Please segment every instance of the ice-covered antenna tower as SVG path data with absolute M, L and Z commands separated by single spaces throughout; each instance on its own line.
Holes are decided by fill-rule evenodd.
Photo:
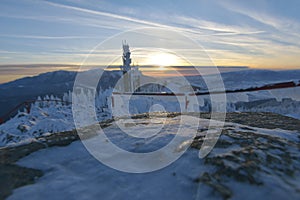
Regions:
M 126 41 L 122 41 L 123 53 L 122 58 L 123 64 L 124 65 L 120 66 L 120 69 L 123 74 L 122 79 L 123 79 L 122 83 L 119 87 L 119 89 L 123 92 L 134 92 L 134 91 L 140 84 L 140 79 L 141 73 L 139 70 L 138 66 L 132 66 L 131 68 L 131 63 L 132 61 L 130 55 L 131 57 L 131 54 L 129 46 Z
M 129 47 L 130 46 L 126 43 L 126 39 L 125 41 L 122 41 L 123 53 L 122 58 L 123 64 L 120 68 L 123 73 L 123 80 L 122 89 L 120 89 L 124 92 L 130 92 L 132 91 L 133 79 L 132 81 L 131 65 L 130 67 L 131 61 L 131 57 L 130 59 L 131 53 Z
M 131 62 L 131 58 L 130 57 L 131 53 L 129 47 L 130 46 L 126 43 L 126 39 L 123 43 L 122 41 L 123 51 L 123 57 L 122 55 L 123 62 L 123 66 L 121 66 L 121 71 L 122 69 L 123 73 L 126 73 L 131 70 L 131 65 L 130 67 Z

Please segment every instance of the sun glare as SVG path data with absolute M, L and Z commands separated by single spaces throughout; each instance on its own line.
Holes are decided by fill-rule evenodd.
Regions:
M 168 53 L 153 53 L 155 54 L 150 54 L 147 60 L 147 64 L 151 65 L 158 66 L 160 70 L 164 70 L 164 67 L 167 66 L 175 66 L 179 64 L 179 60 L 178 57 L 172 54 Z

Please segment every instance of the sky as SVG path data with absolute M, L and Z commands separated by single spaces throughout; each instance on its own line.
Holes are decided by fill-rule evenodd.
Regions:
M 56 64 L 61 64 L 61 68 L 71 69 L 69 65 L 80 65 L 86 61 L 92 49 L 94 61 L 90 64 L 107 65 L 106 59 L 98 59 L 108 55 L 112 58 L 120 58 L 122 40 L 126 39 L 133 49 L 158 49 L 160 45 L 164 47 L 164 55 L 173 61 L 168 63 L 173 65 L 176 60 L 179 65 L 188 65 L 189 62 L 185 62 L 179 59 L 172 59 L 170 54 L 165 52 L 166 48 L 174 53 L 183 52 L 186 60 L 192 60 L 194 65 L 204 65 L 197 61 L 199 53 L 189 46 L 190 42 L 182 42 L 189 40 L 196 42 L 211 60 L 214 65 L 223 66 L 247 66 L 255 68 L 286 69 L 300 69 L 300 0 L 255 0 L 251 1 L 241 0 L 191 0 L 187 1 L 171 0 L 156 1 L 152 0 L 132 0 L 128 1 L 118 0 L 105 1 L 93 0 L 1 0 L 0 9 L 0 69 L 0 81 L 16 78 L 24 75 L 42 71 L 52 71 L 58 68 Z M 139 37 L 140 44 L 135 41 L 138 39 L 122 33 L 137 29 L 164 29 L 160 34 L 171 43 L 167 45 L 158 43 L 154 46 L 149 45 L 147 41 L 152 40 L 151 36 Z M 136 63 L 143 65 L 162 59 L 162 55 L 158 55 L 155 59 L 143 58 L 136 53 Z M 169 37 L 168 31 L 175 31 L 185 36 L 181 37 Z M 32 68 L 28 67 L 29 64 L 54 64 L 41 67 L 40 71 L 36 65 Z M 120 64 L 122 59 L 115 59 L 113 64 Z M 107 42 L 105 48 L 99 44 Z M 27 64 L 26 68 L 21 68 L 23 64 Z

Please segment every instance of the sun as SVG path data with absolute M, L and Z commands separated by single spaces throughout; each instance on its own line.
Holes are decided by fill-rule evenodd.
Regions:
M 179 60 L 177 56 L 173 54 L 167 53 L 153 53 L 151 54 L 150 54 L 147 60 L 147 64 L 157 66 L 162 70 L 167 66 L 175 66 L 179 64 Z

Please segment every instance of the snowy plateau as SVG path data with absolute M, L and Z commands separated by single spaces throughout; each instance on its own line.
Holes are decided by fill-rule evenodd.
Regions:
M 208 130 L 208 123 L 210 118 L 211 104 L 209 95 L 199 96 L 201 114 L 196 115 L 200 118 L 200 124 L 195 137 L 189 142 L 190 146 L 180 158 L 170 165 L 160 170 L 143 174 L 124 173 L 108 167 L 97 160 L 89 153 L 79 139 L 75 129 L 72 111 L 72 104 L 63 102 L 72 102 L 71 86 L 74 82 L 74 77 L 61 84 L 65 86 L 61 91 L 50 92 L 46 94 L 36 92 L 30 96 L 39 100 L 32 104 L 29 113 L 21 110 L 13 117 L 0 126 L 1 181 L 0 198 L 15 199 L 242 199 L 300 199 L 300 193 L 300 87 L 226 94 L 227 117 L 221 135 L 212 151 L 206 157 L 199 159 L 198 154 Z M 181 113 L 176 105 L 159 102 L 154 99 L 136 98 L 132 101 L 131 112 L 135 117 L 135 131 L 140 132 L 155 129 L 159 126 L 163 127 L 158 134 L 145 138 L 137 138 L 124 135 L 118 126 L 120 118 L 112 119 L 110 96 L 112 92 L 112 87 L 120 75 L 114 71 L 109 76 L 113 81 L 106 81 L 104 85 L 100 85 L 97 94 L 84 93 L 80 99 L 83 103 L 89 98 L 96 96 L 95 110 L 97 119 L 103 128 L 104 132 L 112 141 L 128 151 L 138 153 L 155 151 L 171 141 L 179 126 Z M 264 85 L 290 81 L 299 82 L 300 76 L 300 70 L 286 71 L 250 70 L 221 73 L 226 90 L 232 90 L 259 87 Z M 65 72 L 55 72 L 0 85 L 3 91 L 12 89 L 22 85 L 22 91 L 32 87 L 32 81 L 68 76 Z M 154 104 L 163 104 L 167 113 L 154 113 L 149 116 L 144 114 Z M 205 89 L 205 83 L 195 77 L 187 77 L 188 81 L 193 84 Z M 118 159 L 125 165 L 130 165 L 135 161 L 123 158 L 116 154 L 112 154 L 110 159 Z M 98 139 L 96 135 L 85 139 L 92 142 Z M 181 149 L 177 146 L 174 151 Z M 56 88 L 63 88 L 56 84 Z M 44 87 L 50 88 L 51 84 Z

